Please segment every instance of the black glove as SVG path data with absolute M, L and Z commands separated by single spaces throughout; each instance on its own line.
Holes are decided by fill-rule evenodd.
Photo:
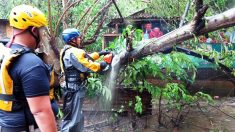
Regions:
M 110 68 L 111 67 L 107 64 L 109 63 L 103 62 L 100 63 L 101 71 L 103 72 L 108 71 Z
M 112 53 L 109 51 L 100 51 L 99 54 L 99 56 L 106 55 Z
M 101 70 L 105 69 L 108 65 L 106 62 L 102 61 L 101 63 L 100 61 L 100 66 Z

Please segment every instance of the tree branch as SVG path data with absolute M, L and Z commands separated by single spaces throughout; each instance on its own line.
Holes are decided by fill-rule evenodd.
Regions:
M 54 36 L 56 36 L 57 32 L 57 30 L 62 19 L 67 11 L 72 7 L 80 3 L 82 0 L 78 0 L 76 1 L 71 4 L 65 9 L 57 22 L 54 32 Z
M 82 45 L 87 45 L 91 44 L 95 42 L 99 34 L 101 29 L 103 26 L 103 24 L 107 16 L 105 13 L 101 21 L 97 27 L 97 28 L 93 36 L 89 39 L 85 41 L 84 41 Z
M 185 19 L 185 18 L 187 15 L 190 8 L 191 0 L 188 0 L 187 4 L 186 5 L 184 13 L 181 18 L 181 20 L 179 26 L 180 27 L 182 27 L 184 23 Z
M 84 35 L 86 34 L 88 29 L 96 19 L 97 17 L 103 13 L 111 6 L 112 2 L 113 1 L 109 0 L 109 2 L 99 11 L 87 25 L 84 29 L 82 35 L 83 33 L 82 41 L 84 39 Z
M 51 12 L 51 2 L 52 1 L 48 0 L 48 17 L 49 21 L 47 22 L 49 22 L 50 34 L 53 35 L 52 25 Z
M 94 4 L 92 5 L 87 9 L 86 10 L 85 12 L 78 22 L 75 26 L 75 28 L 79 27 L 77 26 L 80 25 L 81 22 L 86 15 L 91 11 L 92 7 L 94 7 L 94 5 L 96 5 L 98 1 L 99 1 L 101 0 L 96 0 Z
M 112 0 L 113 3 L 121 19 L 121 23 L 125 22 L 124 21 L 123 17 L 115 1 L 116 0 Z
M 194 22 L 195 27 L 194 27 L 195 29 L 193 33 L 195 34 L 199 34 L 198 33 L 202 27 L 203 28 L 205 25 L 205 20 L 203 20 L 205 14 L 208 8 L 208 5 L 203 5 L 203 0 L 196 0 L 196 5 L 195 9 L 196 11 L 196 15 L 194 17 L 192 22 Z

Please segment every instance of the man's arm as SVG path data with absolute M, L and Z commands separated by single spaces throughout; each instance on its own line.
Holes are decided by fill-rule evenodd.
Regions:
M 31 112 L 33 115 L 41 132 L 57 132 L 56 123 L 54 115 L 52 111 L 50 100 L 49 96 L 37 96 L 39 97 L 35 97 L 27 98 L 27 99 Z
M 82 69 L 75 66 L 78 65 L 75 63 L 79 63 L 77 64 L 80 65 L 82 64 L 83 69 L 84 67 L 89 69 L 90 70 L 94 72 L 96 72 L 100 71 L 100 64 L 97 62 L 92 61 L 85 57 L 86 53 L 84 50 L 76 48 L 70 48 L 69 50 L 71 54 L 70 53 L 70 57 L 72 64 L 73 65 L 81 71 L 84 71 L 79 69 Z

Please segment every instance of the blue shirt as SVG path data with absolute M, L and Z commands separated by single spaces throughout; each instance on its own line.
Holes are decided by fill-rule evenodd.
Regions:
M 9 127 L 13 127 L 26 126 L 26 124 L 31 124 L 35 123 L 34 118 L 29 109 L 26 99 L 26 97 L 34 97 L 46 95 L 49 95 L 50 84 L 49 83 L 49 72 L 47 67 L 41 59 L 35 54 L 31 52 L 23 54 L 12 64 L 12 65 L 9 71 L 10 74 L 13 80 L 14 86 L 17 86 L 17 88 L 14 87 L 14 88 L 13 92 L 16 99 L 22 101 L 26 102 L 26 106 L 19 110 L 10 112 L 0 111 L 0 125 L 2 126 Z M 13 44 L 10 48 L 15 49 L 22 48 L 23 46 L 15 44 Z M 26 123 L 26 117 L 28 118 L 27 121 L 29 123 Z M 43 105 L 43 101 L 42 103 L 37 105 Z

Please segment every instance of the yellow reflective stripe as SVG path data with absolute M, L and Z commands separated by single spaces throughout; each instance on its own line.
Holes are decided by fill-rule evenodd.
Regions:
M 64 51 L 64 49 L 61 49 L 60 54 L 60 64 L 61 70 L 64 74 L 64 68 L 63 63 L 62 60 L 63 62 L 62 58 L 63 56 L 62 55 Z
M 98 52 L 94 52 L 94 53 L 88 55 L 93 59 L 96 60 L 100 58 L 98 57 L 100 57 Z
M 50 89 L 49 94 L 50 100 L 53 100 L 55 96 L 54 95 L 54 87 Z
M 85 54 L 86 54 L 84 50 L 72 47 L 73 48 L 68 49 L 72 51 L 71 52 L 82 65 L 95 72 L 98 72 L 100 69 L 100 64 L 96 62 L 94 62 L 85 58 Z
M 12 109 L 13 103 L 12 105 L 13 102 L 12 101 L 8 101 L 8 104 L 7 104 L 2 100 L 0 100 L 0 109 L 6 111 L 10 111 L 8 112 L 12 111 Z
M 63 55 L 66 49 L 70 48 L 70 47 L 67 47 L 67 46 L 61 49 L 61 51 L 60 51 L 60 67 L 61 67 L 61 71 L 62 71 L 62 73 L 64 73 L 64 65 L 63 65 Z M 66 47 L 67 47 L 67 48 Z
M 55 80 L 54 73 L 54 67 L 52 71 L 51 70 L 50 79 L 50 87 L 49 96 L 51 100 L 54 99 L 54 78 Z

